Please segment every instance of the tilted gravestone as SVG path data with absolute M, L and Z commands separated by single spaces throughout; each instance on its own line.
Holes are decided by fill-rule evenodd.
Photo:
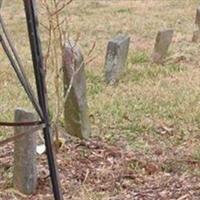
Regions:
M 129 36 L 120 34 L 108 42 L 106 57 L 105 64 L 105 79 L 107 84 L 112 84 L 116 83 L 119 79 L 127 60 L 128 53 L 130 41 L 130 37 Z
M 91 129 L 89 119 L 88 107 L 86 95 L 86 83 L 85 68 L 84 59 L 80 49 L 74 41 L 70 41 L 65 44 L 63 54 L 63 62 L 64 84 L 64 93 L 65 97 L 64 108 L 64 121 L 66 130 L 70 135 L 78 137 L 82 139 L 88 139 L 91 134 Z M 69 86 L 72 82 L 71 87 Z
M 167 29 L 169 30 L 163 30 L 158 32 L 155 43 L 153 55 L 152 53 L 152 60 L 154 63 L 161 64 L 163 63 L 164 59 L 165 58 L 169 47 L 172 41 L 173 35 L 173 30 L 171 29 Z
M 195 42 L 200 42 L 200 6 L 198 9 L 197 7 L 195 22 L 195 29 L 193 33 L 193 36 L 192 41 Z
M 37 184 L 37 178 L 36 157 L 36 134 L 31 134 L 33 127 L 29 126 L 19 126 L 14 128 L 14 133 L 16 136 L 21 134 L 24 133 L 28 133 L 25 135 L 17 139 L 14 144 L 14 171 L 13 180 L 14 188 L 21 192 L 21 193 L 29 195 L 35 192 Z M 36 119 L 34 114 L 31 112 L 21 109 L 16 109 L 15 112 L 15 122 L 26 122 L 33 121 Z

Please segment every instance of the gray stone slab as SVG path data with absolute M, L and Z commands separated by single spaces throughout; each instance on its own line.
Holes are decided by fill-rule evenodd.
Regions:
M 14 188 L 24 194 L 29 195 L 34 193 L 36 189 L 37 183 L 37 177 L 36 156 L 36 134 L 29 134 L 31 131 L 33 127 L 29 126 L 18 126 L 20 127 L 15 127 L 14 132 L 15 136 L 22 133 L 27 132 L 27 135 L 24 136 L 15 141 L 14 146 L 14 171 L 13 180 Z M 35 115 L 31 112 L 19 108 L 15 110 L 15 122 L 23 122 L 32 121 L 36 120 Z
M 128 53 L 130 41 L 130 37 L 129 36 L 120 34 L 121 35 L 119 35 L 112 39 L 108 42 L 106 57 L 105 64 L 105 79 L 107 84 L 113 84 L 117 82 L 119 80 L 122 73 L 127 60 Z
M 163 63 L 164 59 L 165 58 L 169 47 L 172 41 L 173 35 L 173 30 L 171 29 L 167 29 L 169 30 L 162 30 L 158 32 L 155 43 L 153 55 L 152 53 L 152 60 L 154 63 L 161 64 Z
M 80 49 L 73 41 L 71 41 L 66 43 L 64 47 L 63 60 L 64 83 L 64 92 L 65 96 L 69 86 L 71 80 L 73 76 L 73 81 L 71 89 L 69 93 L 68 97 L 64 103 L 65 104 L 64 111 L 64 119 L 66 131 L 73 136 L 78 137 L 82 139 L 88 139 L 91 134 L 91 129 L 89 119 L 89 114 L 86 93 L 86 83 L 85 68 L 84 59 Z M 74 72 L 76 71 L 78 72 L 75 75 Z
M 196 42 L 196 43 L 200 42 L 200 8 L 197 8 L 195 22 L 195 29 L 193 33 L 192 42 Z

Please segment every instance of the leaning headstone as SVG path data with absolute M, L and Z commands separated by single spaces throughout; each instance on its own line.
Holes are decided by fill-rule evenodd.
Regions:
M 91 129 L 89 120 L 89 116 L 87 100 L 86 95 L 86 83 L 85 68 L 84 59 L 80 49 L 74 41 L 69 41 L 64 45 L 63 56 L 63 63 L 64 85 L 64 94 L 65 98 L 64 107 L 64 121 L 66 130 L 70 135 L 78 137 L 82 139 L 88 139 L 91 134 Z
M 105 79 L 107 84 L 112 84 L 116 83 L 119 79 L 122 73 L 127 60 L 128 53 L 130 41 L 130 37 L 129 36 L 120 34 L 121 35 L 119 35 L 112 39 L 108 42 L 106 57 L 105 64 Z
M 26 132 L 28 133 L 22 137 L 21 137 L 15 141 L 14 146 L 14 173 L 13 180 L 14 188 L 24 194 L 29 195 L 34 193 L 36 189 L 37 183 L 37 178 L 36 157 L 36 134 L 29 134 L 31 133 L 33 128 L 28 126 L 18 126 L 20 127 L 15 127 L 14 132 L 16 136 Z M 34 121 L 35 119 L 35 115 L 31 112 L 21 109 L 16 109 L 15 112 L 15 122 L 23 122 Z
M 158 32 L 155 43 L 153 55 L 152 53 L 152 60 L 154 63 L 161 64 L 163 63 L 164 59 L 165 58 L 169 47 L 172 41 L 173 35 L 173 30 L 171 29 L 167 29 L 169 30 L 163 30 Z
M 200 42 L 200 8 L 197 8 L 195 22 L 195 31 L 194 29 L 192 41 L 195 42 Z

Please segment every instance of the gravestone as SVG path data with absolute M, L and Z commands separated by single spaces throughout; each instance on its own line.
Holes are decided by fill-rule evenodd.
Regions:
M 173 35 L 173 30 L 171 29 L 167 29 L 169 30 L 163 30 L 158 32 L 155 43 L 153 55 L 152 53 L 152 60 L 154 63 L 161 64 L 163 63 L 164 59 L 165 58 L 169 47 L 172 41 Z
M 194 29 L 192 41 L 195 42 L 200 42 L 200 8 L 197 8 L 195 22 L 195 31 Z
M 84 59 L 80 49 L 75 42 L 69 41 L 64 45 L 63 58 L 63 63 L 64 85 L 64 93 L 65 97 L 64 108 L 64 121 L 66 130 L 70 135 L 78 137 L 82 139 L 87 139 L 90 137 L 91 133 L 87 100 L 86 95 L 86 83 L 85 68 Z M 69 90 L 70 83 L 73 78 L 70 91 Z M 67 94 L 67 99 L 66 97 Z
M 13 180 L 14 188 L 24 194 L 29 195 L 35 192 L 37 184 L 37 178 L 36 157 L 36 133 L 32 134 L 30 133 L 33 128 L 32 126 L 19 126 L 14 128 L 14 133 L 16 136 L 25 132 L 27 132 L 27 135 L 25 135 L 16 140 L 14 144 L 14 171 Z M 34 114 L 31 112 L 21 109 L 16 109 L 15 112 L 15 122 L 24 122 L 33 121 L 36 119 Z
M 119 35 L 112 39 L 108 42 L 106 57 L 105 64 L 105 79 L 107 84 L 112 84 L 116 83 L 119 79 L 127 60 L 128 53 L 130 41 L 130 37 L 129 36 L 120 34 L 121 35 Z

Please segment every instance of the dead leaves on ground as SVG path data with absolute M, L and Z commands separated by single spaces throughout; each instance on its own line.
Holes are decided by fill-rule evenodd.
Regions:
M 92 140 L 86 141 L 69 141 L 62 147 L 57 155 L 60 173 L 60 177 L 65 199 L 78 199 L 81 188 L 85 187 L 91 192 L 96 194 L 101 193 L 106 193 L 107 199 L 123 199 L 132 200 L 143 199 L 151 200 L 158 199 L 177 199 L 181 200 L 190 199 L 198 199 L 197 197 L 200 193 L 200 185 L 197 184 L 200 182 L 200 177 L 196 176 L 187 176 L 181 173 L 178 168 L 174 171 L 174 166 L 178 166 L 189 165 L 196 168 L 200 167 L 199 162 L 190 158 L 175 160 L 169 158 L 161 160 L 156 160 L 141 153 L 133 152 L 120 147 L 120 145 L 111 145 L 99 138 L 93 138 Z M 44 155 L 38 158 L 38 169 L 39 173 L 37 193 L 24 199 L 37 200 L 47 198 L 51 199 L 51 193 L 49 176 L 46 161 L 46 156 Z M 1 199 L 13 199 L 14 194 L 7 189 L 5 183 L 1 182 L 0 187 L 8 191 L 1 194 Z M 12 160 L 9 154 L 3 158 L 0 154 L 0 162 L 9 164 L 12 168 Z M 3 151 L 2 152 L 5 156 L 7 152 Z M 158 157 L 163 155 L 159 153 Z

